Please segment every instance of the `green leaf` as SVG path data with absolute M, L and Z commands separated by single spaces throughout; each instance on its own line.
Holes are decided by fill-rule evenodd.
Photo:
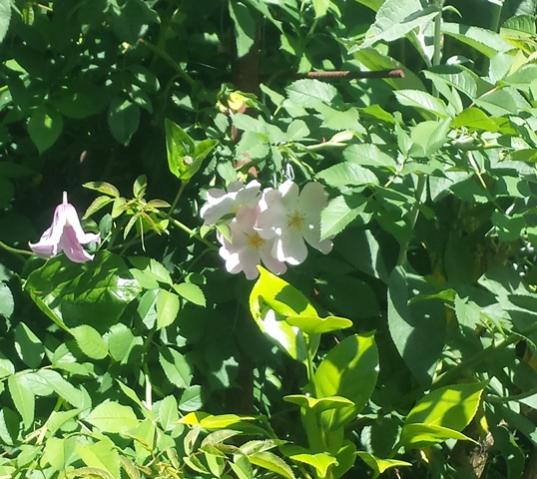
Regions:
M 191 283 L 180 283 L 173 286 L 174 290 L 182 297 L 188 301 L 199 306 L 206 307 L 206 301 L 205 296 L 202 290 L 198 285 Z
M 296 326 L 300 330 L 308 334 L 319 334 L 337 331 L 349 328 L 353 326 L 353 322 L 350 320 L 345 318 L 334 316 L 330 316 L 323 318 L 315 316 L 316 317 L 294 316 L 286 316 L 285 321 L 292 326 Z
M 31 368 L 38 368 L 44 356 L 45 349 L 39 338 L 33 333 L 31 329 L 23 323 L 19 323 L 15 330 L 15 348 L 19 356 L 26 365 Z
M 180 423 L 193 426 L 198 426 L 205 429 L 214 430 L 235 429 L 240 430 L 244 427 L 255 427 L 254 423 L 257 419 L 252 416 L 241 416 L 234 414 L 211 415 L 203 412 L 191 412 L 180 419 Z
M 167 396 L 160 402 L 158 412 L 159 421 L 165 431 L 172 430 L 178 423 L 179 418 L 177 401 L 174 396 Z
M 83 218 L 85 219 L 90 217 L 94 214 L 114 201 L 114 199 L 108 196 L 102 195 L 103 196 L 96 197 L 88 207 L 84 213 Z
M 499 127 L 497 122 L 486 114 L 480 109 L 476 107 L 470 107 L 462 112 L 453 119 L 451 126 L 454 128 L 459 128 L 463 127 L 478 130 L 494 132 L 498 131 Z
M 186 388 L 189 386 L 192 379 L 192 371 L 184 356 L 178 352 L 171 348 L 161 347 L 159 353 L 159 361 L 166 376 L 171 383 L 180 388 Z
M 111 197 L 116 198 L 120 197 L 120 193 L 118 189 L 113 185 L 109 183 L 101 181 L 93 181 L 91 182 L 87 182 L 82 185 L 83 187 L 103 194 Z
M 207 139 L 196 144 L 194 141 L 181 127 L 170 120 L 165 119 L 166 146 L 169 171 L 182 181 L 188 181 L 199 169 L 203 161 L 217 145 L 217 140 Z
M 300 106 L 313 108 L 318 103 L 331 104 L 338 93 L 336 88 L 328 83 L 312 79 L 303 79 L 294 82 L 285 89 L 289 100 L 295 104 Z
M 294 473 L 288 464 L 279 457 L 272 453 L 268 451 L 264 451 L 248 455 L 249 461 L 253 464 L 275 473 L 287 479 L 295 479 Z
M 313 378 L 313 382 L 317 398 L 336 396 L 341 396 L 353 402 L 356 406 L 329 412 L 331 416 L 328 420 L 330 424 L 342 424 L 356 415 L 367 403 L 372 393 L 376 383 L 378 374 L 378 352 L 373 335 L 351 335 L 330 350 L 318 367 Z
M 106 344 L 97 330 L 88 325 L 81 325 L 69 330 L 75 339 L 80 350 L 89 357 L 93 359 L 104 359 L 108 353 L 108 349 Z
M 84 420 L 89 423 L 101 431 L 111 433 L 126 433 L 138 426 L 139 422 L 134 412 L 131 407 L 122 405 L 114 401 L 106 400 L 93 409 L 89 415 Z
M 312 0 L 313 2 L 313 6 L 315 13 L 315 18 L 319 18 L 325 16 L 331 4 L 331 0 Z
M 199 410 L 202 407 L 203 403 L 201 395 L 201 386 L 197 385 L 192 385 L 185 389 L 182 394 L 179 401 L 179 409 L 183 411 L 188 412 Z
M 410 156 L 421 157 L 429 157 L 437 152 L 446 142 L 448 138 L 448 133 L 450 129 L 451 119 L 446 119 L 442 121 L 430 121 L 422 122 L 411 128 L 411 137 L 413 144 L 410 151 Z
M 25 429 L 29 429 L 32 425 L 34 420 L 35 406 L 35 398 L 33 392 L 24 380 L 24 375 L 17 374 L 8 377 L 8 389 L 15 406 L 22 418 Z
M 477 410 L 483 390 L 483 385 L 479 383 L 471 383 L 467 384 L 459 384 L 447 386 L 434 390 L 422 398 L 417 403 L 408 414 L 405 420 L 405 425 L 415 423 L 420 423 L 440 426 L 460 431 L 464 429 L 470 422 L 474 416 Z
M 391 172 L 395 172 L 397 168 L 397 163 L 393 157 L 384 152 L 375 144 L 365 144 L 351 145 L 344 149 L 343 156 L 346 161 L 358 164 L 362 166 L 368 166 L 376 169 L 381 168 Z
M 370 70 L 384 70 L 403 69 L 404 73 L 404 78 L 386 78 L 382 80 L 395 90 L 404 88 L 407 89 L 421 90 L 425 91 L 426 89 L 420 78 L 409 69 L 406 68 L 403 64 L 391 57 L 383 54 L 375 48 L 363 48 L 360 44 L 350 49 L 350 51 L 360 63 Z
M 325 209 L 321 212 L 321 240 L 323 240 L 337 235 L 353 222 L 356 218 L 361 217 L 357 223 L 366 224 L 369 220 L 371 215 L 365 212 L 367 205 L 367 200 L 361 195 L 355 194 L 351 196 L 345 196 L 341 195 L 331 200 Z
M 367 168 L 353 162 L 344 162 L 332 166 L 323 170 L 317 174 L 317 178 L 322 180 L 330 186 L 338 188 L 344 186 L 378 185 L 379 181 L 375 174 Z
M 417 423 L 404 425 L 399 443 L 402 446 L 408 449 L 419 448 L 419 449 L 430 446 L 430 445 L 443 442 L 450 439 L 475 441 L 462 433 L 452 429 L 436 425 Z
M 443 65 L 424 72 L 425 77 L 433 81 L 434 84 L 443 81 L 465 94 L 472 100 L 493 88 L 493 86 L 483 80 L 471 70 L 459 65 Z
M 59 137 L 63 129 L 63 118 L 58 112 L 45 106 L 40 106 L 32 112 L 28 124 L 28 131 L 31 139 L 41 154 L 52 146 Z
M 140 108 L 134 103 L 129 100 L 116 97 L 110 103 L 108 111 L 108 125 L 113 136 L 116 141 L 125 146 L 129 144 L 132 137 L 138 128 L 140 119 Z
M 13 364 L 10 360 L 0 356 L 0 379 L 2 379 L 11 375 L 15 373 L 15 369 Z
M 333 456 L 327 453 L 321 453 L 312 454 L 308 453 L 303 453 L 289 454 L 289 458 L 294 461 L 299 463 L 306 464 L 314 468 L 317 472 L 317 476 L 320 478 L 325 478 L 330 468 L 338 463 L 337 459 Z
M 490 30 L 485 29 L 473 26 L 469 26 L 456 23 L 442 22 L 442 29 L 443 33 L 454 38 L 463 43 L 475 49 L 486 56 L 490 58 L 501 52 L 505 52 L 510 50 L 514 47 L 498 34 Z
M 3 41 L 8 31 L 11 17 L 11 0 L 0 0 L 0 43 Z
M 234 25 L 236 34 L 235 38 L 237 51 L 237 57 L 240 58 L 247 54 L 255 42 L 256 34 L 256 24 L 255 20 L 250 12 L 248 7 L 241 1 L 233 0 L 229 2 L 229 13 Z
M 413 465 L 411 463 L 404 461 L 392 459 L 380 459 L 369 453 L 361 451 L 356 452 L 356 456 L 363 460 L 370 468 L 374 471 L 375 475 L 379 475 L 383 473 L 387 470 L 396 467 L 410 467 Z
M 336 409 L 352 407 L 355 405 L 354 402 L 346 398 L 339 396 L 330 396 L 317 399 L 306 395 L 295 394 L 284 396 L 284 401 L 295 404 L 304 409 L 309 409 L 316 412 L 320 412 L 332 409 Z
M 361 46 L 366 48 L 379 41 L 391 42 L 400 38 L 418 27 L 422 29 L 434 19 L 439 13 L 438 8 L 434 6 L 423 8 L 420 0 L 386 0 L 378 10 L 374 23 L 366 33 L 364 41 Z
M 58 438 L 52 437 L 47 440 L 41 459 L 41 463 L 45 465 L 49 464 L 57 470 L 59 471 L 64 470 L 79 457 L 76 450 L 78 441 L 76 437 Z
M 156 300 L 157 322 L 157 329 L 161 329 L 170 325 L 176 320 L 180 307 L 180 302 L 177 295 L 168 291 L 161 289 L 159 289 Z
M 290 284 L 259 266 L 260 275 L 251 292 L 249 300 L 250 311 L 256 323 L 262 332 L 273 341 L 292 358 L 299 361 L 304 361 L 307 356 L 307 349 L 302 333 L 285 321 L 285 316 L 298 316 L 315 317 L 319 315 L 304 295 Z
M 71 328 L 81 325 L 89 325 L 103 334 L 113 325 L 117 323 L 127 305 L 141 293 L 141 288 L 137 281 L 132 278 L 126 265 L 120 257 L 105 251 L 99 251 L 91 262 L 86 263 L 83 268 L 62 256 L 52 258 L 41 267 L 36 269 L 29 275 L 25 288 L 41 310 L 61 328 L 68 331 L 67 323 Z M 97 344 L 98 351 L 104 349 Z
M 519 69 L 514 72 L 503 79 L 503 82 L 509 85 L 519 88 L 526 89 L 537 77 L 537 65 L 533 64 L 529 64 L 523 66 Z
M 66 380 L 56 371 L 43 368 L 36 373 L 39 377 L 47 383 L 54 391 L 60 397 L 76 408 L 84 409 L 86 402 L 85 394 Z
M 445 320 L 441 313 L 432 313 L 430 307 L 424 308 L 423 304 L 408 305 L 409 293 L 418 286 L 422 287 L 421 278 L 415 278 L 408 275 L 403 268 L 397 267 L 392 271 L 388 284 L 388 325 L 391 337 L 399 353 L 407 366 L 419 382 L 424 385 L 430 384 L 435 367 L 444 345 Z
M 447 108 L 445 104 L 442 100 L 431 95 L 429 93 L 417 90 L 403 89 L 394 92 L 397 99 L 402 105 L 411 107 L 431 112 L 435 114 L 439 117 L 444 117 L 448 116 Z
M 127 364 L 128 362 L 129 356 L 132 350 L 136 345 L 141 346 L 143 342 L 142 338 L 134 336 L 130 328 L 121 322 L 112 326 L 110 329 L 108 337 L 108 347 L 111 357 L 122 364 Z
M 9 319 L 13 313 L 14 309 L 14 302 L 13 297 L 11 291 L 8 286 L 4 283 L 0 281 L 0 315 L 4 317 L 5 319 Z
M 121 479 L 120 468 L 120 459 L 119 454 L 111 441 L 107 439 L 105 439 L 93 444 L 79 445 L 77 451 L 84 463 L 91 468 L 98 470 L 104 471 L 110 475 L 113 479 Z

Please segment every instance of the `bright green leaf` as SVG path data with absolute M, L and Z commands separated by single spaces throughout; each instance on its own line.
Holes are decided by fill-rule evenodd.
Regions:
M 134 412 L 131 407 L 122 405 L 116 402 L 110 400 L 106 400 L 93 409 L 89 415 L 84 419 L 89 423 L 98 429 L 104 432 L 115 433 L 126 433 L 135 428 L 139 422 Z

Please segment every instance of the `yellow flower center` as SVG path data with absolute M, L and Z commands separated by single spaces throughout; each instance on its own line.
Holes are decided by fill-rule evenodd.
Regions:
M 253 248 L 258 249 L 264 244 L 264 240 L 261 238 L 257 232 L 253 232 L 247 236 L 247 244 Z
M 289 227 L 297 230 L 301 230 L 304 226 L 305 218 L 299 211 L 295 211 L 289 215 L 288 216 L 288 225 Z

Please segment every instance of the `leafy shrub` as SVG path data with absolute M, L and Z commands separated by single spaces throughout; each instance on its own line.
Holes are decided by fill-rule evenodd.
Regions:
M 535 478 L 537 436 L 536 327 L 536 119 L 537 83 L 535 1 L 349 0 L 165 0 L 102 0 L 46 1 L 0 0 L 1 80 L 0 237 L 0 477 L 24 478 L 102 477 L 336 478 L 342 477 Z M 248 269 L 234 229 L 238 222 L 257 235 L 251 247 L 267 246 L 266 255 L 248 256 Z M 291 216 L 295 192 L 316 188 L 319 200 L 309 215 Z M 252 222 L 243 224 L 235 193 L 249 188 L 240 185 L 257 185 Z M 211 222 L 206 211 L 225 196 L 231 203 Z M 60 201 L 64 190 L 82 218 L 81 228 L 74 209 Z M 299 255 L 289 245 L 298 238 L 291 227 L 300 224 Z

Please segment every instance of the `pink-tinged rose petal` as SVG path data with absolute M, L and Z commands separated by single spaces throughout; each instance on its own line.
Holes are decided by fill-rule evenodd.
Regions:
M 300 194 L 298 204 L 299 209 L 308 217 L 314 218 L 320 220 L 321 211 L 327 206 L 328 202 L 327 195 L 322 185 L 311 181 L 304 186 Z
M 299 192 L 299 188 L 297 184 L 290 180 L 286 180 L 278 189 L 282 196 L 283 201 L 286 207 L 296 207 L 298 202 Z
M 244 207 L 253 207 L 257 202 L 260 188 L 260 184 L 254 180 L 245 185 L 238 182 L 233 183 L 229 186 L 227 191 L 220 189 L 212 189 L 208 192 L 206 202 L 200 210 L 200 214 L 206 225 L 212 225 L 218 222 L 222 218 L 235 212 Z
M 273 252 L 274 256 L 280 261 L 284 261 L 292 265 L 297 265 L 302 263 L 306 258 L 308 253 L 307 248 L 303 239 L 300 235 L 290 232 L 275 240 Z

